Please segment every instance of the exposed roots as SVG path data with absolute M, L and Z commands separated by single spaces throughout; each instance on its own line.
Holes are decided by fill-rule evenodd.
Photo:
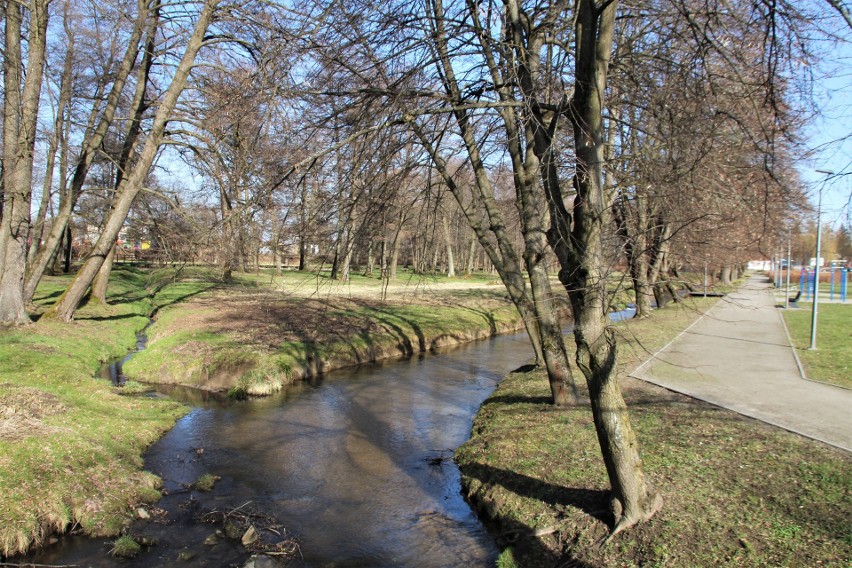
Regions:
M 623 509 L 621 501 L 613 496 L 612 503 L 612 507 L 616 523 L 609 535 L 601 541 L 601 546 L 605 546 L 610 543 L 615 536 L 624 531 L 642 522 L 646 522 L 656 514 L 662 508 L 663 500 L 660 493 L 653 491 L 648 497 L 647 501 L 645 506 L 638 510 L 623 514 Z

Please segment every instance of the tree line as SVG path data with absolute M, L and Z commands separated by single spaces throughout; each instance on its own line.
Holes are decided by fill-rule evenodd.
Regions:
M 642 471 L 639 449 L 614 372 L 617 340 L 608 325 L 608 280 L 621 267 L 635 296 L 638 317 L 648 317 L 652 301 L 666 302 L 685 267 L 707 267 L 725 281 L 735 277 L 747 260 L 776 251 L 804 204 L 804 189 L 793 166 L 803 151 L 800 132 L 815 109 L 808 105 L 808 65 L 829 53 L 826 45 L 849 40 L 842 3 L 819 6 L 780 1 L 610 0 L 394 0 L 380 4 L 358 0 L 276 2 L 208 0 L 198 2 L 7 0 L 4 6 L 4 49 L 0 322 L 24 325 L 39 280 L 69 253 L 80 218 L 96 230 L 71 284 L 44 316 L 69 321 L 83 301 L 103 301 L 120 237 L 151 240 L 169 260 L 215 262 L 225 275 L 292 257 L 300 270 L 320 262 L 343 281 L 356 269 L 394 279 L 399 265 L 452 275 L 487 268 L 500 280 L 524 320 L 537 360 L 547 371 L 554 405 L 577 403 L 576 371 L 584 377 L 613 494 L 614 534 L 655 514 L 662 500 Z M 555 300 L 567 294 L 575 326 L 576 360 L 569 360 Z

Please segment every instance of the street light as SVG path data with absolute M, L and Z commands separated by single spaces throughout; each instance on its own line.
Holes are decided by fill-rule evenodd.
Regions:
M 819 277 L 819 270 L 821 250 L 821 210 L 822 194 L 824 186 L 829 177 L 834 175 L 834 172 L 823 170 L 814 170 L 818 173 L 824 174 L 826 176 L 820 184 L 818 192 L 817 235 L 816 248 L 816 253 L 814 277 L 814 294 L 812 312 L 810 350 L 816 350 L 816 335 L 818 311 Z
M 791 256 L 791 224 L 788 219 L 787 226 L 787 241 L 788 241 L 786 265 L 786 275 L 785 298 L 785 309 L 789 308 L 790 298 L 790 275 L 792 267 Z

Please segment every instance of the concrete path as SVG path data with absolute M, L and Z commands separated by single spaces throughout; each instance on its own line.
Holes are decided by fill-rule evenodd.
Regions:
M 686 394 L 852 452 L 852 390 L 845 389 L 802 379 L 768 280 L 765 276 L 752 276 L 740 290 L 727 296 L 670 344 L 635 370 L 631 376 Z

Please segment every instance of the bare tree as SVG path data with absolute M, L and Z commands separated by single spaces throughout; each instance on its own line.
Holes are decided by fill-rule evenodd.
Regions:
M 139 0 L 136 6 L 137 10 L 129 36 L 124 43 L 120 43 L 118 29 L 110 42 L 109 55 L 105 58 L 103 71 L 94 79 L 92 102 L 87 116 L 81 144 L 69 184 L 63 181 L 58 214 L 52 219 L 51 230 L 44 245 L 31 263 L 24 287 L 24 296 L 27 303 L 31 300 L 41 278 L 60 245 L 72 214 L 85 185 L 90 168 L 100 154 L 100 150 L 112 124 L 120 104 L 126 82 L 135 65 L 143 33 L 149 21 L 154 21 L 146 1 Z M 76 36 L 79 32 L 66 25 L 67 47 L 66 61 L 70 63 L 76 55 Z M 115 53 L 122 54 L 117 62 L 114 58 Z M 65 176 L 65 169 L 61 168 L 60 175 Z M 151 31 L 152 38 L 156 26 Z M 65 143 L 69 142 L 66 134 Z
M 34 151 L 40 99 L 46 56 L 48 13 L 48 0 L 31 0 L 25 7 L 10 0 L 5 3 L 4 97 L 4 133 L 2 190 L 3 194 L 2 215 L 0 219 L 0 323 L 24 324 L 31 322 L 26 312 L 23 290 L 29 233 Z M 22 83 L 21 74 L 24 64 L 22 57 L 22 21 L 25 13 L 29 15 L 26 73 Z
M 67 321 L 72 319 L 75 312 L 88 291 L 91 284 L 113 246 L 135 197 L 139 192 L 163 141 L 165 129 L 191 71 L 197 54 L 205 43 L 205 36 L 220 0 L 207 0 L 203 5 L 187 43 L 183 56 L 161 100 L 150 131 L 138 159 L 126 177 L 119 191 L 103 231 L 82 267 L 70 285 L 45 315 Z

